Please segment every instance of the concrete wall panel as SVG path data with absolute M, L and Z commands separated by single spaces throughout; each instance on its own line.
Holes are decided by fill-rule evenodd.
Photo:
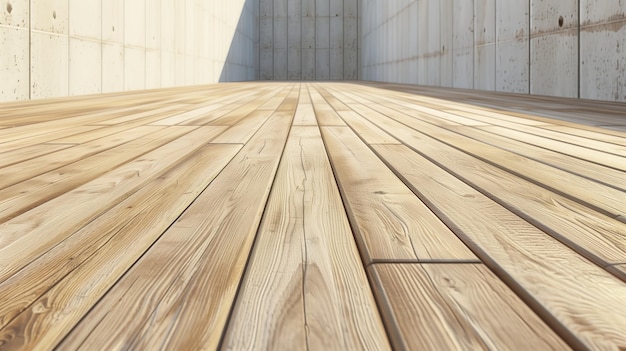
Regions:
M 69 49 L 69 95 L 95 94 L 102 92 L 102 44 L 99 42 L 74 38 L 70 38 Z
M 73 37 L 84 38 L 100 41 L 102 38 L 102 11 L 101 13 L 102 7 L 101 0 L 69 0 L 69 14 L 80 14 L 75 16 L 70 15 L 69 20 L 69 35 Z
M 580 98 L 619 101 L 626 102 L 626 20 L 621 21 L 613 22 L 582 28 L 580 34 L 581 55 L 580 76 Z
M 124 44 L 124 0 L 104 0 L 101 5 L 102 7 L 102 38 L 103 42 Z
M 124 90 L 128 91 L 131 90 L 139 90 L 145 88 L 145 49 L 140 48 L 124 47 Z
M 531 39 L 531 94 L 570 97 L 578 97 L 578 30 L 571 30 L 564 32 L 560 32 L 549 35 L 541 35 Z
M 32 30 L 60 34 L 68 35 L 69 19 L 69 0 L 31 0 L 31 26 Z
M 315 51 L 316 57 L 316 80 L 330 80 L 330 49 L 319 48 Z
M 604 2 L 602 6 L 597 6 L 597 1 L 587 0 L 581 0 L 580 55 L 580 98 L 619 101 L 626 101 L 626 1 L 621 1 Z
M 578 97 L 578 0 L 545 0 L 531 2 L 530 75 L 530 92 L 534 94 L 573 97 Z
M 161 0 L 146 0 L 146 30 L 145 47 L 148 49 L 161 49 L 161 26 L 162 28 L 161 19 L 162 19 L 161 12 Z
M 494 42 L 493 44 L 477 46 L 475 50 L 475 54 L 474 69 L 475 73 L 474 78 L 474 89 L 495 91 L 496 87 L 496 46 Z
M 262 79 L 290 80 L 341 79 L 358 77 L 358 0 L 260 0 L 260 62 Z M 273 50 L 272 63 L 266 62 L 270 55 L 263 50 Z M 355 50 L 356 54 L 347 54 L 345 50 Z M 356 69 L 346 69 L 346 65 L 354 65 Z
M 153 89 L 161 87 L 161 53 L 158 51 L 147 50 L 145 54 L 145 70 L 146 74 L 145 79 L 145 85 L 146 89 Z
M 124 42 L 126 46 L 133 47 L 145 47 L 146 41 L 145 37 L 146 29 L 146 11 L 145 0 L 124 1 Z
M 69 92 L 68 88 L 69 84 L 68 65 L 69 60 L 68 49 L 68 37 L 49 33 L 32 32 L 31 37 L 31 63 L 30 67 L 31 75 L 31 98 L 43 98 L 67 96 Z
M 103 43 L 102 46 L 102 93 L 122 91 L 124 88 L 124 50 L 123 46 L 119 45 Z
M 496 90 L 506 92 L 525 93 L 529 93 L 529 74 L 530 66 L 529 54 L 530 50 L 529 29 L 529 20 L 530 0 L 515 0 L 507 3 L 507 6 L 496 5 Z
M 29 31 L 19 27 L 4 27 L 0 26 L 0 47 L 2 47 L 4 52 L 0 57 L 0 101 L 21 100 L 29 99 L 29 73 L 30 69 L 29 48 Z
M 30 14 L 29 12 L 30 0 L 10 0 L 12 1 L 7 1 L 4 7 L 0 9 L 0 25 L 23 28 L 29 28 L 30 24 Z

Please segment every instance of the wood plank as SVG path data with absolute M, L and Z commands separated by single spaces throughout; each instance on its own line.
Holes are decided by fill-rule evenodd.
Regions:
M 586 130 L 570 126 L 557 125 L 553 126 L 548 125 L 544 126 L 541 126 L 541 128 L 559 132 L 578 136 L 596 140 L 623 146 L 626 146 L 626 135 L 620 136 L 611 135 L 595 131 Z
M 277 112 L 235 157 L 209 186 L 141 259 L 118 281 L 116 285 L 64 340 L 59 347 L 67 350 L 82 348 L 114 349 L 128 346 L 134 349 L 216 349 L 223 330 L 255 236 L 291 123 L 293 113 Z M 111 325 L 118 326 L 112 331 Z
M 626 157 L 603 152 L 546 138 L 496 126 L 480 127 L 482 129 L 506 137 L 548 149 L 593 162 L 622 171 L 626 171 Z
M 382 128 L 392 133 L 406 144 L 432 160 L 452 174 L 480 191 L 495 201 L 552 235 L 597 264 L 604 266 L 626 259 L 626 242 L 624 238 L 626 228 L 622 223 L 598 213 L 576 202 L 552 192 L 473 157 L 403 125 L 389 118 L 383 116 L 376 121 Z
M 106 125 L 104 126 L 117 125 L 130 122 L 142 119 L 146 117 L 157 116 L 164 118 L 163 115 L 168 116 L 176 113 L 180 109 L 186 105 L 180 104 L 176 104 L 152 109 L 142 112 L 130 114 L 123 116 L 115 118 L 110 118 L 92 124 L 97 125 Z
M 313 85 L 309 84 L 308 86 L 309 92 L 313 105 L 315 112 L 317 123 L 321 126 L 345 126 L 345 124 L 336 112 L 315 88 Z
M 49 154 L 74 146 L 74 144 L 36 144 L 9 151 L 0 153 L 0 168 L 9 166 L 18 163 Z
M 201 148 L 121 202 L 27 266 L 12 277 L 0 284 L 0 321 L 4 327 L 0 333 L 4 349 L 53 349 L 114 284 L 150 247 L 171 224 L 207 186 L 242 146 L 238 145 L 206 145 Z M 108 325 L 108 331 L 114 331 L 116 326 Z M 40 306 L 48 306 L 43 311 Z
M 223 131 L 224 127 L 202 127 L 184 136 L 179 139 L 149 153 L 69 192 L 55 198 L 31 210 L 0 225 L 0 281 L 3 281 L 33 260 L 115 205 L 136 191 L 142 186 L 174 166 L 176 162 L 206 143 L 214 136 Z
M 44 127 L 41 131 L 34 127 L 34 133 L 26 133 L 18 132 L 15 137 L 8 136 L 5 140 L 8 140 L 6 142 L 0 143 L 0 153 L 8 152 L 36 144 L 46 143 L 56 139 L 71 135 L 79 134 L 100 129 L 102 127 L 94 126 L 79 126 L 75 125 L 73 126 L 68 126 L 61 128 L 48 130 Z
M 401 350 L 562 350 L 570 349 L 539 317 L 484 265 L 478 264 L 378 264 L 368 267 L 386 324 L 390 330 L 394 349 Z
M 453 261 L 476 261 L 474 254 L 422 203 L 348 127 L 322 127 L 322 133 L 333 167 L 355 234 L 365 264 L 391 261 L 416 262 L 448 260 Z
M 411 189 L 445 220 L 446 224 L 460 232 L 461 238 L 477 253 L 484 263 L 514 290 L 528 304 L 563 338 L 574 348 L 615 349 L 626 346 L 626 317 L 626 284 L 609 273 L 586 259 L 469 186 L 403 145 L 373 145 L 374 149 L 402 176 Z
M 325 349 L 343 350 L 366 349 L 377 350 L 390 349 L 384 329 L 357 250 L 318 128 L 312 127 L 292 127 L 254 249 L 223 344 L 226 349 Z
M 546 149 L 507 138 L 474 128 L 450 126 L 447 129 L 482 142 L 514 153 L 555 167 L 621 190 L 626 190 L 626 182 L 624 182 L 624 172 L 584 160 Z
M 531 126 L 514 124 L 492 123 L 495 125 L 499 125 L 508 129 L 514 130 L 545 138 L 596 150 L 617 155 L 626 155 L 626 147 L 602 141 L 595 140 L 546 129 L 540 128 L 541 126 Z M 463 113 L 464 116 L 478 116 L 478 115 L 467 113 Z
M 120 145 L 54 170 L 29 179 L 0 190 L 0 223 L 15 217 L 45 202 L 82 185 L 121 165 L 180 137 L 192 131 L 198 127 L 188 127 L 176 126 L 162 129 L 150 134 Z
M 368 144 L 399 144 L 400 142 L 388 133 L 379 128 L 368 120 L 353 111 L 340 111 L 338 112 L 341 117 L 353 130 L 361 138 Z
M 266 110 L 259 110 L 251 113 L 229 128 L 224 132 L 215 138 L 211 143 L 247 143 L 250 139 L 269 118 L 273 112 Z
M 277 109 L 277 110 L 286 104 L 291 105 L 284 108 L 289 111 L 295 111 L 296 105 L 298 90 L 293 89 L 292 87 L 288 87 L 281 93 L 278 89 L 259 97 L 247 103 L 227 114 L 207 123 L 209 125 L 221 125 L 232 126 L 250 114 L 256 112 L 258 108 L 268 100 L 277 95 L 282 96 L 283 100 Z M 262 110 L 260 111 L 273 112 L 269 110 Z M 291 94 L 295 92 L 295 97 Z M 289 102 L 290 99 L 294 101 Z
M 237 103 L 233 103 L 204 116 L 200 116 L 189 120 L 183 123 L 183 125 L 225 125 L 229 126 L 243 118 L 250 113 L 260 108 L 267 100 L 277 96 L 283 99 L 286 97 L 287 93 L 283 88 L 279 88 L 268 91 L 263 90 L 259 91 L 255 91 L 255 93 L 247 98 Z
M 160 130 L 164 128 L 159 126 L 142 126 L 127 131 L 79 145 L 64 149 L 49 155 L 45 155 L 15 164 L 10 167 L 0 168 L 0 189 L 2 189 L 28 179 L 72 163 L 141 137 Z
M 475 140 L 461 136 L 444 128 L 432 125 L 421 120 L 404 115 L 390 108 L 384 108 L 385 102 L 373 98 L 368 101 L 372 109 L 384 113 L 399 123 L 388 123 L 387 132 L 397 136 L 396 131 L 412 138 L 422 138 L 428 145 L 423 146 L 439 150 L 448 150 L 456 154 L 461 154 L 446 145 L 452 146 L 456 149 L 497 166 L 523 178 L 545 186 L 580 201 L 601 212 L 611 217 L 626 212 L 626 204 L 623 200 L 626 194 L 619 190 L 527 158 Z M 377 121 L 384 121 L 388 118 L 382 114 L 376 115 L 369 114 L 368 118 L 372 120 L 375 116 Z M 413 128 L 418 134 L 407 132 L 407 126 Z M 363 106 L 358 110 L 370 109 Z

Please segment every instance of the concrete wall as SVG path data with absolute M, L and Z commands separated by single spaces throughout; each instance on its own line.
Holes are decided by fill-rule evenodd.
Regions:
M 626 1 L 584 0 L 361 0 L 363 20 L 361 24 L 363 34 L 361 79 L 521 93 L 618 101 L 626 101 Z
M 0 101 L 52 97 L 208 83 L 223 81 L 258 79 L 258 0 L 0 0 Z
M 260 0 L 260 6 L 260 79 L 267 80 L 352 80 L 358 78 L 358 0 Z

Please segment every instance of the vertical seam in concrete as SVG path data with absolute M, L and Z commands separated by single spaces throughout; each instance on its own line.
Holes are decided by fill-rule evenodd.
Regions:
M 144 18 L 144 49 L 143 47 L 144 55 L 144 89 L 147 89 L 148 84 L 147 83 L 148 78 L 147 65 L 147 53 L 148 49 L 147 48 L 148 24 L 147 17 L 148 19 L 147 10 L 148 12 L 147 0 L 144 0 L 144 14 L 143 12 Z
M 528 75 L 528 95 L 531 95 L 532 93 L 531 89 L 532 85 L 531 81 L 532 77 L 532 62 L 531 64 L 532 56 L 531 34 L 532 30 L 532 0 L 529 0 L 528 11 L 528 26 L 529 24 L 528 33 L 528 70 L 529 68 Z
M 300 19 L 300 67 L 299 71 L 300 81 L 304 80 L 303 79 L 303 71 L 304 65 L 303 61 L 304 55 L 303 34 L 303 30 L 302 29 L 304 20 L 303 11 L 304 10 L 303 5 L 303 0 L 300 0 L 300 15 L 299 13 Z
M 103 75 L 104 77 L 103 70 L 104 63 L 103 42 L 103 34 L 104 30 L 103 23 L 103 1 L 101 0 L 100 3 L 100 31 L 101 29 L 100 36 L 100 50 L 101 50 L 100 54 L 101 58 L 100 65 L 100 92 L 102 95 L 103 91 Z
M 276 48 L 274 44 L 276 44 L 276 34 L 274 26 L 276 19 L 276 15 L 274 12 L 274 8 L 276 5 L 276 0 L 272 0 L 272 80 L 276 80 L 275 63 L 274 59 L 276 55 Z
M 123 30 L 122 41 L 122 52 L 123 56 L 122 67 L 122 91 L 126 91 L 126 36 L 126 29 L 127 31 L 125 19 L 126 19 L 126 11 L 125 1 L 122 5 L 122 26 Z
M 290 80 L 289 75 L 289 50 L 290 52 L 289 45 L 289 0 L 285 0 L 286 2 L 286 19 L 285 17 L 287 31 L 286 36 L 286 47 L 287 45 L 286 52 L 286 68 L 285 66 L 286 74 L 286 80 L 288 81 Z
M 28 8 L 29 18 L 29 23 L 28 38 L 29 42 L 28 49 L 29 56 L 28 77 L 28 99 L 31 100 L 32 98 L 32 17 L 33 19 L 32 12 L 32 0 L 29 0 Z
M 68 55 L 67 68 L 68 69 L 67 76 L 68 80 L 67 83 L 68 83 L 67 87 L 66 96 L 71 96 L 70 92 L 71 90 L 70 86 L 71 66 L 71 47 L 70 43 L 71 29 L 71 21 L 70 4 L 71 0 L 69 0 L 67 4 L 67 18 L 68 22 L 67 25 L 67 42 L 68 46 L 67 51 Z
M 580 99 L 581 97 L 581 65 L 582 61 L 581 52 L 581 33 L 582 13 L 581 2 L 582 1 L 578 0 L 578 22 L 577 26 L 578 30 L 578 34 L 577 37 L 578 43 L 577 54 L 578 52 L 577 67 L 578 74 L 577 81 L 577 98 Z
M 345 67 L 345 58 L 346 60 L 345 53 L 346 53 L 345 44 L 346 31 L 345 26 L 345 17 L 346 19 L 345 12 L 345 1 L 346 0 L 342 1 L 342 51 L 342 63 L 341 61 L 342 67 L 342 80 L 346 80 Z
M 473 43 L 472 47 L 475 48 L 476 46 L 476 35 L 475 37 L 476 29 L 476 25 L 475 21 L 476 17 L 476 1 L 472 0 L 473 17 L 472 24 L 472 37 Z M 475 63 L 476 57 L 476 51 L 474 48 L 472 51 L 472 89 L 475 89 L 476 65 Z

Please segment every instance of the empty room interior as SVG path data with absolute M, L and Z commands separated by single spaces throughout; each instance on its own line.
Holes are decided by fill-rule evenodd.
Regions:
M 0 350 L 626 350 L 626 0 L 0 0 Z

